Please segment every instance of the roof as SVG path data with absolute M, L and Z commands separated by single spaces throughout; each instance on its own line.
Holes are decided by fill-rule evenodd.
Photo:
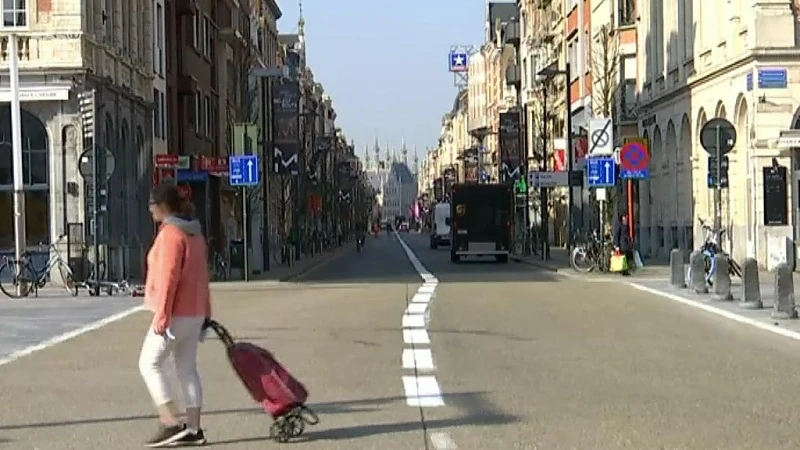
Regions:
M 296 44 L 299 43 L 299 36 L 296 34 L 280 34 L 278 37 L 278 41 L 279 43 L 291 48 Z
M 391 164 L 391 172 L 401 184 L 405 184 L 416 183 L 416 180 L 412 173 L 407 164 L 398 162 L 396 162 Z
M 496 41 L 495 28 L 497 21 L 501 23 L 507 23 L 519 17 L 519 11 L 516 2 L 511 3 L 507 2 L 490 2 L 488 6 L 488 15 L 487 19 L 489 23 L 490 37 L 492 42 Z

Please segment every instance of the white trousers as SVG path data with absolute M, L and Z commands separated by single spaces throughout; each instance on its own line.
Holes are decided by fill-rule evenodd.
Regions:
M 174 338 L 158 335 L 149 328 L 143 343 L 139 359 L 139 369 L 149 392 L 156 406 L 160 406 L 176 400 L 171 390 L 165 365 L 168 357 L 172 356 L 178 381 L 181 387 L 185 408 L 200 408 L 202 404 L 202 391 L 201 382 L 197 368 L 197 356 L 199 341 L 205 317 L 172 317 L 169 329 Z

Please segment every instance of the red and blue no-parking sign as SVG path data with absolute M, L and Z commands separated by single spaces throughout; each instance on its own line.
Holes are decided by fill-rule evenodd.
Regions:
M 624 179 L 645 179 L 649 178 L 649 167 L 650 157 L 647 147 L 641 142 L 632 140 L 624 144 L 620 151 L 620 167 L 621 165 L 620 177 Z

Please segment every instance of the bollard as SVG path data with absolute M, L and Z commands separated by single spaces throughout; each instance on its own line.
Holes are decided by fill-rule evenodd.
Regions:
M 733 300 L 731 289 L 730 266 L 730 261 L 727 255 L 719 253 L 714 256 L 716 263 L 716 269 L 713 275 L 713 282 L 714 300 L 723 301 L 729 301 Z
M 763 309 L 763 304 L 760 292 L 760 284 L 757 261 L 753 258 L 747 258 L 744 262 L 742 269 L 742 286 L 743 296 L 739 304 L 740 307 L 746 309 Z
M 771 316 L 774 319 L 794 319 L 798 318 L 798 314 L 795 308 L 795 304 L 793 278 L 793 274 L 791 268 L 785 263 L 781 263 L 774 269 L 774 304 Z
M 693 251 L 690 256 L 690 271 L 691 275 L 690 282 L 690 289 L 699 294 L 704 294 L 708 293 L 708 287 L 705 278 L 705 262 L 703 253 L 699 251 Z
M 670 283 L 672 287 L 679 288 L 685 288 L 686 284 L 683 260 L 683 252 L 679 249 L 672 249 L 670 253 Z

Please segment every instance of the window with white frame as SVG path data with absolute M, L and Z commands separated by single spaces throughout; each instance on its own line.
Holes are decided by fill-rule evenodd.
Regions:
M 196 133 L 200 134 L 202 122 L 201 124 L 201 111 L 202 105 L 201 96 L 200 92 L 195 94 L 195 99 L 193 107 L 194 109 L 193 113 L 194 121 L 193 126 L 196 132 Z
M 213 34 L 214 28 L 210 18 L 208 16 L 204 16 L 203 23 L 203 55 L 208 58 L 211 59 L 213 55 L 213 49 L 212 51 L 213 41 Z
M 577 42 L 573 41 L 568 45 L 568 49 L 567 60 L 570 65 L 570 72 L 569 77 L 571 81 L 575 80 L 578 76 L 579 71 L 578 66 L 578 55 Z
M 166 95 L 164 92 L 160 92 L 160 99 L 159 97 L 161 112 L 162 110 L 161 117 L 162 122 L 161 126 L 163 138 L 167 140 L 168 132 L 168 121 L 167 112 L 168 114 L 166 99 Z
M 197 134 L 201 136 L 207 136 L 207 124 L 206 117 L 205 100 L 205 96 L 201 94 L 198 94 L 196 103 L 197 113 L 196 117 L 197 121 Z
M 210 96 L 205 96 L 204 99 L 204 105 L 203 105 L 205 121 L 205 135 L 209 138 L 213 136 L 213 117 L 214 117 L 211 98 Z
M 164 32 L 164 13 L 162 4 L 158 4 L 156 10 L 156 38 L 154 44 L 154 51 L 153 58 L 155 73 L 164 78 L 164 54 L 163 50 L 165 37 Z
M 196 49 L 200 49 L 200 27 L 201 21 L 198 16 L 198 13 L 195 13 L 192 17 L 192 46 Z
M 163 113 L 161 101 L 161 92 L 157 89 L 153 89 L 153 99 L 154 103 L 153 120 L 153 125 L 154 137 L 163 139 L 163 134 L 162 125 L 163 121 L 162 119 Z

